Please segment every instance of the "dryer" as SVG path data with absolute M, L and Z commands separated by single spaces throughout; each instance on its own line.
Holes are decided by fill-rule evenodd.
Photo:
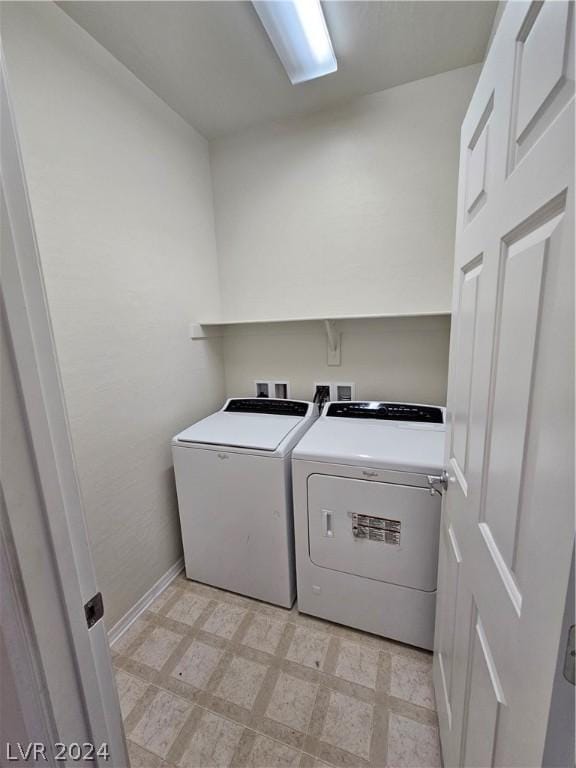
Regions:
M 303 612 L 427 649 L 433 648 L 439 534 L 445 434 L 445 408 L 407 403 L 362 402 L 334 402 L 325 405 L 321 416 L 294 449 L 292 458 L 297 576 L 298 609 Z
M 221 410 L 196 423 L 173 438 L 172 446 L 186 573 L 188 578 L 289 608 L 295 600 L 295 573 L 290 453 L 293 447 L 317 417 L 316 407 L 310 402 L 261 398 L 234 398 L 228 400 Z

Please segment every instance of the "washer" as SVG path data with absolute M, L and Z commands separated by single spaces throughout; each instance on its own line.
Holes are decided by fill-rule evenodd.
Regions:
M 433 648 L 441 494 L 445 433 L 445 408 L 414 404 L 353 401 L 326 404 L 319 418 L 293 451 L 293 474 L 298 606 L 300 611 L 427 649 Z
M 290 454 L 293 447 L 317 417 L 316 407 L 310 402 L 256 398 L 235 398 L 227 401 L 221 410 L 198 422 L 173 438 L 172 445 L 186 572 L 188 578 L 289 608 L 295 600 L 294 548 Z

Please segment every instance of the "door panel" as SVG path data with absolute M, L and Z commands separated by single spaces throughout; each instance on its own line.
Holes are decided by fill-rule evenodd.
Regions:
M 516 128 L 517 139 L 522 135 L 539 110 L 563 78 L 565 65 L 567 21 L 569 7 L 567 3 L 548 3 L 535 14 L 534 22 L 528 24 L 521 36 L 522 44 L 521 63 L 521 75 L 519 80 L 518 113 Z M 534 12 L 538 11 L 536 6 Z
M 482 623 L 474 607 L 474 618 L 473 639 L 469 662 L 470 666 L 470 695 L 468 703 L 467 722 L 464 756 L 464 765 L 479 768 L 484 768 L 492 764 L 492 755 L 495 743 L 499 706 L 504 703 L 502 689 L 490 648 Z
M 471 220 L 484 204 L 487 199 L 490 120 L 494 103 L 491 95 L 472 136 L 466 152 L 467 162 L 466 174 L 467 178 L 466 209 L 467 219 Z
M 454 413 L 452 433 L 452 460 L 457 478 L 465 494 L 467 493 L 467 481 L 466 483 L 470 407 L 471 393 L 474 377 L 475 338 L 477 326 L 478 293 L 482 269 L 482 254 L 462 268 L 460 276 L 459 316 L 460 320 L 458 331 L 457 353 L 460 364 L 455 374 L 454 395 Z
M 443 499 L 434 670 L 443 753 L 446 766 L 534 766 L 541 765 L 573 543 L 574 381 L 574 96 L 572 6 L 559 2 L 507 4 L 462 128 L 447 426 L 448 490 Z
M 487 486 L 481 517 L 483 536 L 488 528 L 498 553 L 509 572 L 514 572 L 515 553 L 520 510 L 520 495 L 525 466 L 525 454 L 529 416 L 530 399 L 540 321 L 540 308 L 543 295 L 545 263 L 549 255 L 549 237 L 561 220 L 561 214 L 512 245 L 504 247 L 495 343 L 496 359 L 493 375 L 493 386 L 491 424 L 486 482 Z
M 454 646 L 456 626 L 456 615 L 460 584 L 460 567 L 462 560 L 460 552 L 452 525 L 443 528 L 440 546 L 438 589 L 443 595 L 442 605 L 443 613 L 441 625 L 446 628 L 438 638 L 436 644 L 436 651 L 441 681 L 441 688 L 440 692 L 449 727 L 451 727 L 453 706 L 452 690 Z
M 511 151 L 510 170 L 522 158 L 570 99 L 573 93 L 574 70 L 573 7 L 568 2 L 547 2 L 543 5 L 533 2 L 516 39 L 516 54 L 514 72 L 514 108 L 511 121 Z

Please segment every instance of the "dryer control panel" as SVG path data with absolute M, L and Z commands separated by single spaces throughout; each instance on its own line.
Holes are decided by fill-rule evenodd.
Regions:
M 383 420 L 442 424 L 444 421 L 442 409 L 438 407 L 414 404 L 362 401 L 340 402 L 330 403 L 325 414 L 328 417 Z

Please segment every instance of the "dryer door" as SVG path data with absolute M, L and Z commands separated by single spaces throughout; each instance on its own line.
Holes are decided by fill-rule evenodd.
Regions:
M 441 497 L 438 493 L 431 495 L 430 489 L 323 475 L 311 475 L 308 479 L 308 514 L 310 559 L 318 566 L 425 591 L 435 591 L 437 582 L 438 545 Z

